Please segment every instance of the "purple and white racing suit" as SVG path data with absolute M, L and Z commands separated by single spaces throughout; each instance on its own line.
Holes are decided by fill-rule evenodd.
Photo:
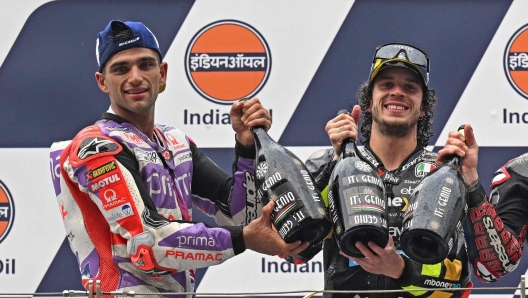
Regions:
M 60 177 L 53 180 L 58 202 L 71 248 L 77 259 L 85 288 L 89 279 L 100 279 L 102 291 L 133 291 L 137 294 L 154 292 L 167 297 L 185 297 L 181 295 L 163 295 L 168 292 L 194 292 L 194 269 L 218 264 L 246 250 L 242 234 L 243 226 L 260 216 L 262 206 L 255 201 L 253 167 L 255 154 L 254 148 L 247 148 L 237 143 L 235 149 L 236 154 L 232 177 L 226 174 L 200 151 L 192 141 L 180 130 L 162 125 L 155 125 L 156 142 L 151 140 L 137 128 L 114 114 L 105 113 L 99 122 L 82 130 L 72 141 L 54 143 L 51 148 L 51 158 Z M 192 206 L 213 217 L 221 227 L 213 228 L 197 222 L 192 222 Z

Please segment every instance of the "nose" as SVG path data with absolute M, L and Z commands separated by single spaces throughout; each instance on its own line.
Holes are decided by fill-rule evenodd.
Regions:
M 136 66 L 133 66 L 129 72 L 128 82 L 132 85 L 137 85 L 141 83 L 142 81 L 142 77 L 140 69 Z
M 399 97 L 403 97 L 404 95 L 404 91 L 402 86 L 398 85 L 393 85 L 395 86 L 391 89 L 390 94 L 392 96 Z

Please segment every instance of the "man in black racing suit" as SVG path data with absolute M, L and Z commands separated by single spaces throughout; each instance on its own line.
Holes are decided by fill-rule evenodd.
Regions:
M 528 201 L 526 197 L 528 190 L 528 153 L 512 159 L 495 172 L 490 188 L 490 200 L 478 179 L 477 167 L 478 159 L 478 145 L 468 123 L 465 136 L 457 132 L 451 131 L 444 150 L 446 154 L 455 153 L 463 157 L 463 173 L 466 180 L 469 184 L 468 207 L 468 214 L 465 221 L 465 229 L 469 257 L 474 269 L 474 275 L 483 282 L 493 282 L 516 269 L 521 259 L 528 226 Z
M 371 242 L 368 248 L 358 242 L 356 246 L 367 258 L 353 258 L 341 254 L 335 238 L 331 235 L 323 241 L 325 276 L 325 290 L 349 290 L 349 293 L 324 293 L 323 297 L 359 297 L 363 298 L 386 297 L 467 297 L 470 291 L 449 291 L 445 289 L 471 287 L 469 269 L 464 238 L 460 236 L 458 242 L 445 260 L 435 265 L 420 264 L 408 258 L 400 249 L 399 242 L 402 226 L 403 214 L 410 204 L 409 200 L 415 188 L 423 177 L 436 167 L 436 154 L 425 149 L 431 134 L 433 108 L 437 100 L 433 90 L 428 90 L 429 59 L 426 54 L 417 48 L 404 44 L 386 44 L 377 48 L 374 57 L 369 80 L 361 86 L 358 92 L 358 105 L 354 106 L 351 114 L 341 114 L 328 122 L 325 128 L 329 136 L 333 149 L 316 152 L 306 162 L 308 168 L 316 179 L 319 189 L 326 195 L 329 178 L 340 154 L 343 140 L 348 138 L 357 139 L 357 123 L 361 115 L 361 130 L 363 147 L 358 148 L 367 161 L 377 168 L 386 190 L 387 200 L 388 225 L 390 234 L 387 246 L 382 248 Z M 409 290 L 395 293 L 357 293 L 353 290 Z M 425 290 L 432 287 L 436 290 Z

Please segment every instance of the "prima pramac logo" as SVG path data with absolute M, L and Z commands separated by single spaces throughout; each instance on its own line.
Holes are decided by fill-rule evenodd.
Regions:
M 513 35 L 507 45 L 504 56 L 504 66 L 507 77 L 512 87 L 522 96 L 528 100 L 528 24 L 526 24 Z
M 0 243 L 6 238 L 13 224 L 15 210 L 14 209 L 14 205 L 12 197 L 8 189 L 4 183 L 0 179 Z
M 245 98 L 250 98 L 260 91 L 265 84 L 269 76 L 271 68 L 271 53 L 265 40 L 259 32 L 251 26 L 242 22 L 233 20 L 222 20 L 210 24 L 202 28 L 192 39 L 187 49 L 185 57 L 185 67 L 187 76 L 194 89 L 203 97 L 213 102 L 221 104 L 231 104 L 236 101 Z

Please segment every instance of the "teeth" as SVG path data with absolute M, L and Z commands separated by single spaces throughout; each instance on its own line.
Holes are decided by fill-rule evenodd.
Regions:
M 402 106 L 396 105 L 389 105 L 388 104 L 387 109 L 394 110 L 404 110 L 406 109 Z

